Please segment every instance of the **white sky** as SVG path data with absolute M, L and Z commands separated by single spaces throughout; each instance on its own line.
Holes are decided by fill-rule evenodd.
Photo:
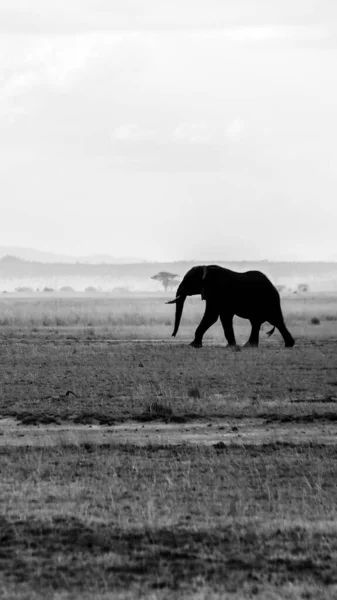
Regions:
M 269 0 L 169 0 L 0 0 L 0 158 L 1 203 L 0 244 L 32 246 L 38 249 L 77 254 L 109 253 L 115 256 L 137 256 L 156 260 L 201 259 L 337 259 L 337 6 L 329 0 L 286 0 L 276 3 Z

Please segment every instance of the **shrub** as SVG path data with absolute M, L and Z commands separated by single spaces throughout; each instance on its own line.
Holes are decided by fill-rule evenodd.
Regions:
M 123 295 L 125 294 L 129 295 L 132 293 L 128 288 L 124 287 L 114 287 L 116 288 L 112 288 L 111 291 L 112 293 L 117 294 Z
M 96 333 L 94 328 L 93 328 L 91 323 L 88 323 L 87 338 L 88 339 L 92 339 L 96 337 Z
M 201 394 L 200 390 L 197 386 L 193 386 L 189 388 L 187 394 L 189 398 L 201 398 Z
M 310 323 L 314 325 L 319 325 L 320 323 L 320 319 L 316 317 L 312 317 Z
M 15 290 L 15 292 L 20 293 L 33 293 L 33 289 L 29 287 L 23 286 L 21 287 L 17 287 Z
M 172 418 L 173 414 L 173 410 L 171 405 L 166 402 L 162 402 L 157 399 L 147 404 L 144 409 L 142 413 L 139 415 L 138 420 L 145 421 L 150 421 L 160 419 L 168 419 Z

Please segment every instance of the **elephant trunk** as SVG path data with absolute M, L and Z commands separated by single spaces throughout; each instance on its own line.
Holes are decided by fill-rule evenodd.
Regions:
M 174 330 L 171 337 L 175 337 L 178 331 L 182 314 L 185 300 L 186 296 L 181 295 L 175 300 L 176 306 L 175 321 Z

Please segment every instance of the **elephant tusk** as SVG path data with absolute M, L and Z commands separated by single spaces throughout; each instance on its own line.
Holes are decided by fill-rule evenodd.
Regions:
M 165 303 L 166 304 L 173 304 L 177 302 L 180 298 L 182 298 L 181 294 L 180 296 L 178 296 L 174 299 Z

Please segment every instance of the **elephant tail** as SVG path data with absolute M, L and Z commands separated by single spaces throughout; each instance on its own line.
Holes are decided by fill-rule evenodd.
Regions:
M 273 334 L 275 330 L 275 325 L 271 330 L 267 332 L 267 334 L 269 337 Z

